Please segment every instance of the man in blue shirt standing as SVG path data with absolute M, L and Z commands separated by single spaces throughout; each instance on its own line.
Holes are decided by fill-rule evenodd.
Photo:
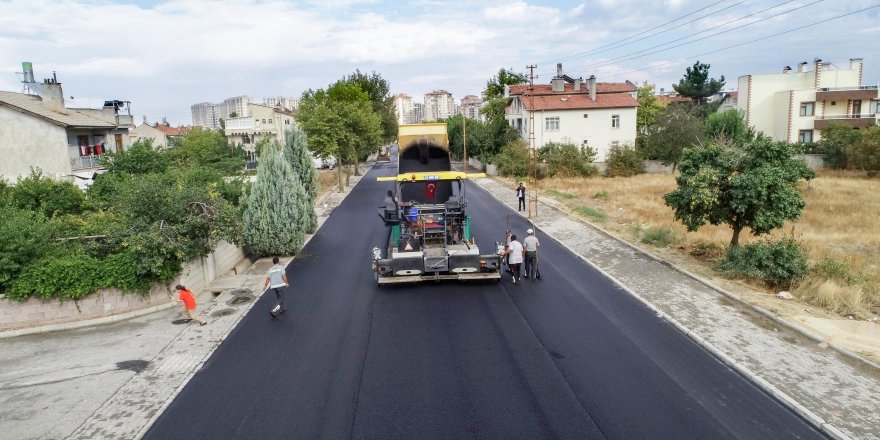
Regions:
M 264 289 L 271 288 L 276 295 L 277 304 L 269 311 L 273 318 L 277 317 L 281 313 L 285 312 L 287 309 L 283 303 L 284 288 L 290 285 L 286 276 L 284 266 L 280 265 L 278 257 L 274 257 L 272 261 L 274 265 L 268 270 L 265 282 Z

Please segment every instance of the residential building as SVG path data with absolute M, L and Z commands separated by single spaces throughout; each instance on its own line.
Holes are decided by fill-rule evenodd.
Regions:
M 225 120 L 231 117 L 241 117 L 248 116 L 249 109 L 249 105 L 253 103 L 253 99 L 245 95 L 228 98 L 217 104 L 206 102 L 195 104 L 191 106 L 192 117 L 194 126 L 217 130 L 221 128 L 220 119 Z
M 594 75 L 586 80 L 572 78 L 562 73 L 561 65 L 557 65 L 558 74 L 551 80 L 551 84 L 535 85 L 513 85 L 505 88 L 505 94 L 508 99 L 505 115 L 507 122 L 519 132 L 524 139 L 529 139 L 529 124 L 530 114 L 534 116 L 534 131 L 535 147 L 539 148 L 550 142 L 570 142 L 582 147 L 590 147 L 597 152 L 597 160 L 604 161 L 612 145 L 634 144 L 636 136 L 636 115 L 638 104 L 636 97 L 637 87 L 629 81 L 622 83 L 598 83 Z
M 264 99 L 263 105 L 270 107 L 279 107 L 291 112 L 297 112 L 299 105 L 299 98 L 293 97 L 275 96 L 277 97 L 270 97 Z
M 285 130 L 295 127 L 295 121 L 292 112 L 285 109 L 250 103 L 247 110 L 248 116 L 233 117 L 225 120 L 225 133 L 230 145 L 241 145 L 244 150 L 249 153 L 249 161 L 255 161 L 256 144 L 261 140 L 268 138 L 273 139 L 283 145 Z
M 423 103 L 414 102 L 411 113 L 409 119 L 409 123 L 414 124 L 421 123 L 425 121 L 425 107 Z
M 862 73 L 863 59 L 853 57 L 845 68 L 817 59 L 813 61 L 811 71 L 807 62 L 799 63 L 796 71 L 787 66 L 780 73 L 744 75 L 738 78 L 738 89 L 744 93 L 738 97 L 737 108 L 744 111 L 747 124 L 777 140 L 792 142 L 818 142 L 821 138 L 821 131 L 834 122 L 856 128 L 878 124 L 880 97 L 877 86 L 862 85 Z
M 98 169 L 100 156 L 107 152 L 121 151 L 127 147 L 129 140 L 129 130 L 134 127 L 128 101 L 113 100 L 107 101 L 98 109 L 83 108 L 79 109 L 66 107 L 61 83 L 54 76 L 39 83 L 35 82 L 31 63 L 22 63 L 24 74 L 24 86 L 36 94 L 0 92 L 0 141 L 0 154 L 4 159 L 0 165 L 0 178 L 12 181 L 30 174 L 32 168 L 41 170 L 44 175 L 56 178 L 66 178 L 73 176 L 91 177 Z
M 172 146 L 176 146 L 175 142 L 183 138 L 192 127 L 181 126 L 173 127 L 167 123 L 156 123 L 152 125 L 145 122 L 130 131 L 131 143 L 141 139 L 152 139 L 154 147 L 163 149 Z
M 393 96 L 393 104 L 395 113 L 399 125 L 409 124 L 412 123 L 413 101 L 412 97 L 410 95 L 403 93 L 398 93 Z
M 434 121 L 442 119 L 446 119 L 454 115 L 455 109 L 455 103 L 451 94 L 445 90 L 435 90 L 424 95 L 424 111 L 423 120 L 426 122 Z
M 219 116 L 217 104 L 215 104 L 208 102 L 204 102 L 191 105 L 192 121 L 193 126 L 211 129 L 220 129 Z
M 482 100 L 480 97 L 473 95 L 467 95 L 462 98 L 460 107 L 461 111 L 465 118 L 479 120 L 481 115 L 480 111 L 482 104 Z

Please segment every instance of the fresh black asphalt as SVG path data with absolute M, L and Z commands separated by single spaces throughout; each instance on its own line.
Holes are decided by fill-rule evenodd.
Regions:
M 376 211 L 391 183 L 377 183 L 374 177 L 393 174 L 394 164 L 377 165 L 352 191 L 286 271 L 292 285 L 285 300 L 290 310 L 275 320 L 268 313 L 275 295 L 264 295 L 147 432 L 145 439 L 744 439 L 825 439 L 816 429 L 713 356 L 558 243 L 541 236 L 541 279 L 513 285 L 508 276 L 500 283 L 434 283 L 378 288 L 370 268 L 370 250 L 387 236 Z M 502 235 L 509 218 L 511 229 L 522 237 L 529 224 L 482 190 L 469 183 L 468 207 L 478 244 L 485 254 Z

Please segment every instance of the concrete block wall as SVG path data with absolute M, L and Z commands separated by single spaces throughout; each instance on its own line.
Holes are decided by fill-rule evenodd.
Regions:
M 107 289 L 96 292 L 76 302 L 70 300 L 61 302 L 57 299 L 43 300 L 35 297 L 22 302 L 0 298 L 0 331 L 93 319 L 110 316 L 173 302 L 173 289 L 176 284 L 184 284 L 196 294 L 204 293 L 212 280 L 232 270 L 240 271 L 251 262 L 245 258 L 243 250 L 230 243 L 221 242 L 212 254 L 187 264 L 178 278 L 167 285 L 154 285 L 148 294 L 125 293 L 118 289 Z

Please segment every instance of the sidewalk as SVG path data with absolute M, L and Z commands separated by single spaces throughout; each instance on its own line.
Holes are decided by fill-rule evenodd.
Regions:
M 827 343 L 811 340 L 797 326 L 769 313 L 756 309 L 738 301 L 737 297 L 643 251 L 564 212 L 550 199 L 542 198 L 536 225 L 540 233 L 556 240 L 616 281 L 639 299 L 732 367 L 738 370 L 835 438 L 880 439 L 880 369 L 829 348 Z M 517 209 L 513 188 L 491 178 L 478 178 L 473 181 L 512 209 Z

